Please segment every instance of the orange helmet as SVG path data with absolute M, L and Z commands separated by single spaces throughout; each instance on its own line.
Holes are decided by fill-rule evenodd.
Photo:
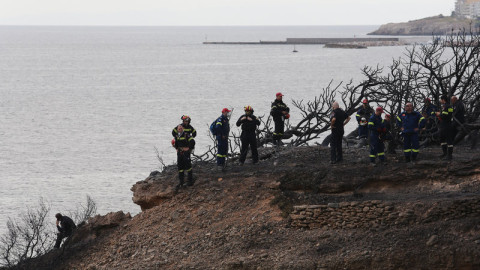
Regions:
M 252 107 L 248 105 L 244 107 L 244 110 L 247 111 L 253 112 L 254 111 Z
M 183 115 L 181 118 L 182 121 L 186 121 L 190 122 L 191 120 L 191 118 L 187 115 Z

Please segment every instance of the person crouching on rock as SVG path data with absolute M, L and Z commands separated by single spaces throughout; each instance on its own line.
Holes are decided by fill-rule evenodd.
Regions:
M 60 248 L 61 243 L 63 239 L 71 236 L 76 228 L 76 226 L 72 219 L 67 216 L 62 215 L 60 212 L 55 215 L 56 219 L 56 226 L 58 230 L 56 242 L 54 248 L 56 249 Z
M 241 126 L 242 132 L 240 137 L 242 146 L 241 147 L 241 152 L 239 161 L 241 166 L 244 164 L 248 151 L 248 147 L 250 146 L 252 153 L 253 164 L 258 163 L 258 154 L 257 147 L 256 136 L 255 132 L 258 125 L 260 125 L 260 121 L 253 115 L 254 109 L 250 106 L 245 106 L 245 114 L 241 116 L 236 123 L 237 127 Z
M 193 183 L 193 176 L 191 160 L 190 156 L 191 152 L 195 145 L 195 141 L 192 135 L 184 131 L 183 125 L 178 125 L 177 128 L 178 133 L 175 138 L 174 144 L 173 144 L 177 152 L 177 166 L 179 174 L 179 183 L 176 187 L 176 191 L 177 190 L 184 185 L 185 170 L 188 174 L 188 178 L 187 185 L 192 187 Z

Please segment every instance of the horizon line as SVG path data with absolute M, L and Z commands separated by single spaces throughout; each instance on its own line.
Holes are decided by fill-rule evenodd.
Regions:
M 0 27 L 11 26 L 17 26 L 40 27 L 306 27 L 329 26 L 379 26 L 382 24 L 329 24 L 307 25 L 100 25 L 102 24 L 96 25 L 68 24 L 63 24 L 65 25 L 59 24 L 0 24 Z

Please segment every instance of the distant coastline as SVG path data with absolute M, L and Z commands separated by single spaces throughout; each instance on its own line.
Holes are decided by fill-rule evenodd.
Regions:
M 367 34 L 370 35 L 382 35 L 405 36 L 420 36 L 443 35 L 455 32 L 466 30 L 467 32 L 471 30 L 475 33 L 479 33 L 480 25 L 480 20 L 460 18 L 449 16 L 438 15 L 437 16 L 425 18 L 402 23 L 390 23 L 382 25 L 375 31 Z

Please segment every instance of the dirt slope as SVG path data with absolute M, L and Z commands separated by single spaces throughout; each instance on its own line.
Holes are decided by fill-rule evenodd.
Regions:
M 320 147 L 294 148 L 283 148 L 277 152 L 263 148 L 261 164 L 230 165 L 225 173 L 217 172 L 213 164 L 199 164 L 194 169 L 196 184 L 175 193 L 172 188 L 177 182 L 175 168 L 168 168 L 165 172 L 151 176 L 133 186 L 133 200 L 143 208 L 143 212 L 132 218 L 120 212 L 96 217 L 78 231 L 64 251 L 54 251 L 22 268 L 29 269 L 89 269 L 480 269 L 480 208 L 474 206 L 457 213 L 454 202 L 477 200 L 480 196 L 480 155 L 477 150 L 456 148 L 456 161 L 449 163 L 437 161 L 438 149 L 424 150 L 420 161 L 414 165 L 403 164 L 401 154 L 388 156 L 388 166 L 368 167 L 366 149 L 345 149 L 345 163 L 331 166 L 328 162 L 329 149 Z M 373 200 L 393 205 L 396 212 L 409 214 L 408 222 L 375 223 L 347 228 L 333 222 L 317 228 L 301 227 L 291 221 L 295 205 L 330 205 L 369 202 Z M 433 209 L 439 209 L 435 215 L 426 215 Z M 449 205 L 443 213 L 443 204 Z

